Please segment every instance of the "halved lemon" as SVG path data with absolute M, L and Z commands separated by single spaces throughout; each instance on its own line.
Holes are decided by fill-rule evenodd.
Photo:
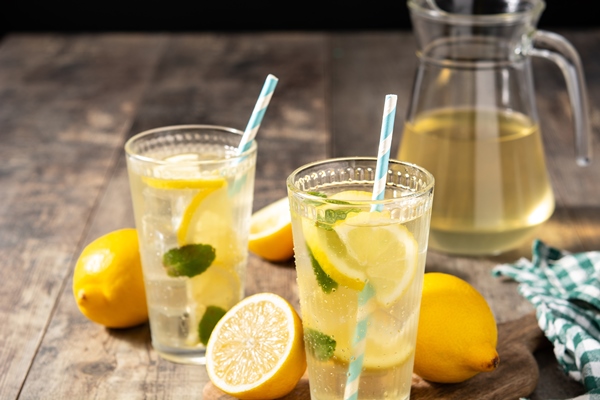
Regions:
M 206 366 L 209 378 L 215 386 L 224 392 L 239 399 L 260 399 L 267 400 L 281 398 L 292 391 L 306 370 L 306 360 L 304 348 L 302 323 L 299 316 L 288 301 L 274 293 L 260 293 L 245 298 L 228 311 L 216 325 L 208 342 L 206 353 Z
M 294 253 L 290 211 L 288 198 L 286 197 L 278 200 L 255 212 L 251 218 L 249 239 L 248 246 L 251 252 L 267 260 L 276 262 L 285 261 L 291 258 Z

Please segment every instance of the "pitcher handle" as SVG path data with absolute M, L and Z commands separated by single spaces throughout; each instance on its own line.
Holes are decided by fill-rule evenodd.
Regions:
M 573 45 L 562 36 L 555 33 L 542 30 L 538 30 L 533 33 L 532 42 L 533 47 L 529 47 L 529 54 L 551 60 L 558 65 L 564 76 L 571 105 L 574 124 L 575 136 L 575 147 L 577 164 L 581 166 L 586 166 L 591 162 L 590 129 L 587 93 L 583 71 L 579 55 Z

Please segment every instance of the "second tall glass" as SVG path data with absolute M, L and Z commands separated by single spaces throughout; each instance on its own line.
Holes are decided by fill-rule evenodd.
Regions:
M 257 146 L 254 142 L 247 151 L 238 154 L 237 148 L 243 133 L 232 128 L 204 125 L 183 125 L 160 128 L 140 133 L 129 140 L 125 145 L 131 190 L 146 290 L 153 347 L 162 357 L 176 362 L 202 364 L 205 360 L 205 346 L 214 326 L 227 310 L 243 298 L 245 275 L 248 252 L 247 247 L 252 206 Z
M 290 203 L 300 302 L 307 356 L 311 400 L 370 399 L 408 399 L 410 395 L 416 338 L 434 185 L 434 178 L 429 172 L 415 165 L 393 160 L 389 162 L 384 200 L 371 200 L 377 160 L 373 158 L 343 158 L 321 161 L 301 167 L 288 177 L 287 186 Z

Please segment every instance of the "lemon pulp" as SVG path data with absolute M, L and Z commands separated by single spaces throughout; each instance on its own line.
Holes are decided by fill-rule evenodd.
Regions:
M 294 388 L 306 369 L 306 362 L 302 337 L 302 324 L 300 318 L 288 301 L 272 293 L 260 293 L 246 298 L 229 310 L 216 326 L 207 346 L 206 363 L 208 375 L 215 386 L 234 397 L 242 399 L 275 399 L 284 396 Z

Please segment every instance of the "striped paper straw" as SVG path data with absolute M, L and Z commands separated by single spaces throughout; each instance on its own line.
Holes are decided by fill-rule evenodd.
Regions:
M 344 395 L 344 400 L 356 400 L 358 397 L 358 392 L 364 357 L 366 346 L 366 338 L 368 327 L 369 318 L 373 311 L 374 305 L 373 299 L 374 295 L 374 290 L 368 282 L 359 294 L 358 301 L 357 323 L 353 339 L 352 356 L 348 371 Z
M 375 179 L 372 196 L 372 200 L 380 200 L 384 199 L 391 145 L 394 122 L 396 110 L 397 95 L 386 95 L 382 120 L 382 125 L 376 165 Z M 383 205 L 379 204 L 373 204 L 370 211 L 381 211 Z
M 359 294 L 358 299 L 357 326 L 354 333 L 353 342 L 352 355 L 347 378 L 344 395 L 344 400 L 354 400 L 358 399 L 358 392 L 361 373 L 365 354 L 367 329 L 369 320 L 374 308 L 373 298 L 375 293 L 373 288 L 368 281 L 363 289 Z M 375 179 L 372 196 L 372 200 L 380 200 L 384 199 L 386 181 L 397 100 L 397 95 L 386 95 L 385 102 L 376 169 Z M 373 204 L 370 211 L 381 211 L 383 205 L 377 205 Z
M 278 81 L 278 78 L 271 74 L 269 74 L 266 79 L 256 103 L 239 145 L 238 146 L 238 155 L 249 149 L 257 133 Z

